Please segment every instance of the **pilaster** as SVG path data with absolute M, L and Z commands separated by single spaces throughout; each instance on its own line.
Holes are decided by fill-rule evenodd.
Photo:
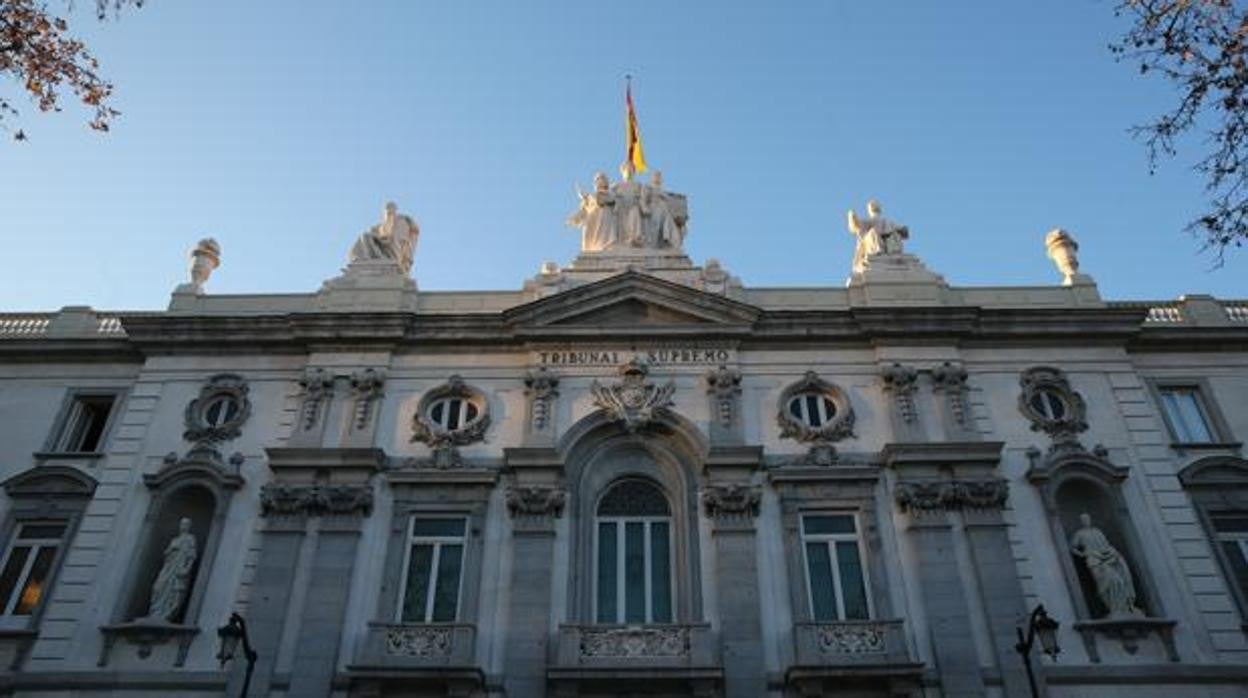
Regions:
M 765 666 L 763 654 L 755 523 L 761 499 L 760 487 L 742 483 L 708 484 L 703 493 L 703 503 L 706 514 L 711 519 L 715 561 L 719 592 L 718 608 L 726 697 L 731 698 L 752 698 L 766 694 Z

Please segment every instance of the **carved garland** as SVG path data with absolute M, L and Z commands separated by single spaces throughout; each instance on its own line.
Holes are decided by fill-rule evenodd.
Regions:
M 687 657 L 691 650 L 691 633 L 688 627 L 645 628 L 641 627 L 611 628 L 599 629 L 586 627 L 582 629 L 580 640 L 580 656 L 590 658 L 641 658 L 664 657 Z
M 373 506 L 373 494 L 370 487 L 359 485 L 294 485 L 283 483 L 270 483 L 260 489 L 261 516 L 290 516 L 304 514 L 309 516 L 332 515 L 370 514 Z
M 854 436 L 853 429 L 855 417 L 851 404 L 846 393 L 839 387 L 822 379 L 813 371 L 808 371 L 801 380 L 787 387 L 781 394 L 777 418 L 782 438 L 789 438 L 802 442 L 830 443 Z M 790 413 L 789 408 L 792 399 L 802 394 L 814 394 L 831 401 L 835 409 L 835 413 L 829 421 L 816 428 L 803 423 Z
M 945 393 L 948 406 L 955 422 L 962 427 L 969 427 L 969 411 L 966 402 L 968 372 L 961 366 L 947 361 L 932 369 L 933 393 Z
M 1046 432 L 1054 442 L 1052 448 L 1078 445 L 1077 435 L 1089 428 L 1086 419 L 1086 406 L 1081 395 L 1072 389 L 1066 376 L 1059 368 L 1040 366 L 1026 370 L 1020 377 L 1021 393 L 1019 399 L 1019 409 L 1032 424 L 1032 430 Z
M 187 405 L 184 416 L 186 428 L 183 438 L 191 442 L 214 443 L 233 439 L 241 435 L 241 426 L 250 416 L 251 404 L 248 398 L 249 387 L 241 376 L 234 374 L 219 374 L 210 378 L 201 389 L 199 395 Z M 228 410 L 228 404 L 233 406 L 233 414 L 220 421 L 212 422 L 208 413 L 209 409 Z M 229 401 L 224 404 L 217 404 L 222 401 Z
M 914 396 L 917 385 L 917 369 L 898 363 L 894 363 L 889 366 L 884 367 L 881 372 L 881 378 L 883 382 L 885 391 L 891 393 L 903 422 L 910 424 L 915 422 L 917 418 L 917 411 Z
M 927 512 L 941 510 L 976 509 L 1000 509 L 1008 498 L 1008 482 L 1003 479 L 985 479 L 980 480 L 904 481 L 898 483 L 894 490 L 894 500 L 903 511 L 914 511 Z
M 610 386 L 604 386 L 595 379 L 591 385 L 591 391 L 595 405 L 603 410 L 611 420 L 621 422 L 629 432 L 635 432 L 647 426 L 657 419 L 663 411 L 672 406 L 671 397 L 675 390 L 675 383 L 670 380 L 664 385 L 656 386 L 646 381 L 649 370 L 647 364 L 637 357 L 620 367 L 621 382 Z
M 704 507 L 708 516 L 719 518 L 751 518 L 758 515 L 761 499 L 760 488 L 747 485 L 736 484 L 708 486 L 703 494 Z
M 482 441 L 490 425 L 488 402 L 481 392 L 467 385 L 459 375 L 451 375 L 446 383 L 427 392 L 420 401 L 414 419 L 412 441 L 426 443 L 435 453 L 435 463 L 441 465 L 458 463 L 456 447 Z M 431 408 L 440 400 L 457 399 L 471 402 L 478 409 L 476 418 L 451 430 L 446 429 L 434 422 L 429 413 Z
M 559 518 L 562 514 L 566 501 L 566 494 L 563 489 L 552 487 L 528 486 L 509 488 L 506 494 L 506 504 L 509 512 L 513 518 L 540 518 L 544 517 Z
M 384 394 L 383 387 L 386 380 L 385 370 L 373 368 L 366 368 L 352 373 L 350 380 L 352 389 L 355 394 L 354 418 L 352 424 L 353 429 L 361 430 L 367 427 L 372 417 L 374 406 Z
M 303 400 L 300 411 L 301 417 L 301 429 L 305 431 L 310 430 L 316 425 L 319 420 L 322 406 L 327 399 L 332 397 L 334 376 L 323 368 L 314 368 L 308 367 L 299 382 L 303 390 Z

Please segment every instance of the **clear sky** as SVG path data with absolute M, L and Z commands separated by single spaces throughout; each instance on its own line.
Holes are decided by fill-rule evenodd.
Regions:
M 211 293 L 310 292 L 339 271 L 355 235 L 376 222 L 383 202 L 393 198 L 423 228 L 414 273 L 421 289 L 517 289 L 544 261 L 571 262 L 580 237 L 563 223 L 596 169 L 614 173 L 624 154 L 623 75 L 631 72 L 646 155 L 669 189 L 689 195 L 691 219 L 687 250 L 697 263 L 714 256 L 749 286 L 843 286 L 853 252 L 844 212 L 876 196 L 889 217 L 911 227 L 910 249 L 956 286 L 1054 284 L 1059 276 L 1043 252 L 1044 232 L 1061 225 L 1078 238 L 1082 265 L 1109 299 L 1170 298 L 1189 292 L 1248 298 L 1247 252 L 1233 250 L 1220 270 L 1181 229 L 1204 203 L 1193 148 L 1149 177 L 1144 149 L 1126 130 L 1167 105 L 1171 88 L 1114 61 L 1106 45 L 1123 30 L 1110 0 L 939 2 L 497 2 L 210 1 L 151 0 L 102 25 L 92 19 L 90 2 L 78 2 L 72 25 L 90 42 L 117 89 L 118 122 L 106 137 L 89 131 L 80 107 L 48 118 L 26 109 L 20 123 L 32 140 L 0 144 L 0 310 L 45 310 L 75 303 L 116 310 L 165 307 L 171 289 L 186 278 L 186 252 L 201 236 L 214 236 L 223 246 L 222 264 L 208 284 Z

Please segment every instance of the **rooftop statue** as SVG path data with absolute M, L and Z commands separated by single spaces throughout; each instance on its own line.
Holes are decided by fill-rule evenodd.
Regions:
M 635 181 L 630 170 L 623 168 L 624 180 L 612 185 L 604 173 L 596 173 L 594 193 L 586 194 L 578 189 L 579 207 L 567 220 L 568 225 L 579 228 L 582 232 L 581 252 L 624 252 L 648 250 L 682 252 L 687 216 L 687 204 L 684 195 L 664 191 L 661 173 L 655 172 L 648 185 Z
M 909 236 L 908 228 L 900 225 L 882 216 L 882 208 L 877 200 L 872 199 L 867 204 L 867 218 L 859 219 L 853 209 L 849 210 L 847 215 L 849 232 L 857 238 L 852 268 L 853 274 L 862 274 L 870 265 L 870 258 L 879 255 L 900 255 L 904 253 L 903 243 Z
M 420 231 L 418 226 L 412 217 L 397 212 L 397 205 L 393 202 L 387 202 L 384 208 L 381 222 L 359 236 L 349 252 L 348 263 L 390 260 L 398 264 L 404 273 L 410 272 Z

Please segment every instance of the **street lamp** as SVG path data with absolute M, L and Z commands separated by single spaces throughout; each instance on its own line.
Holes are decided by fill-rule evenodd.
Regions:
M 1057 641 L 1057 630 L 1060 624 L 1048 615 L 1042 604 L 1038 604 L 1030 615 L 1026 632 L 1021 628 L 1015 627 L 1019 640 L 1015 647 L 1016 651 L 1022 656 L 1033 698 L 1039 698 L 1038 690 L 1036 684 L 1030 657 L 1030 653 L 1036 639 L 1040 640 L 1041 650 L 1055 660 L 1061 651 Z
M 240 695 L 245 698 L 248 693 L 254 667 L 258 655 L 250 644 L 245 622 L 238 612 L 233 612 L 226 624 L 218 629 L 219 647 L 217 658 L 222 669 L 227 662 L 233 659 L 241 641 L 244 657 L 247 661 L 247 665 L 242 690 Z

